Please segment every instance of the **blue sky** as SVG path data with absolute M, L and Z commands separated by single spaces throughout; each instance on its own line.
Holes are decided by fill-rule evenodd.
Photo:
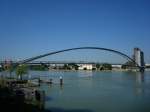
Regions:
M 0 0 L 0 60 L 8 58 L 17 59 L 23 59 L 29 57 L 38 55 L 52 51 L 75 47 L 90 46 L 102 47 L 114 49 L 121 51 L 131 56 L 134 47 L 139 47 L 144 51 L 145 55 L 145 62 L 150 63 L 150 24 L 150 0 Z

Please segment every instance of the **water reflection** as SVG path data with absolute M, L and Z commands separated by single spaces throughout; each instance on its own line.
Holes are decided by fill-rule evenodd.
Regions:
M 143 82 L 144 84 L 144 73 L 142 72 L 136 72 L 136 81 L 140 86 Z
M 93 72 L 91 71 L 79 71 L 78 73 L 78 77 L 92 77 L 93 76 Z
M 136 76 L 135 74 L 136 80 L 136 94 L 138 95 L 139 94 L 143 94 L 144 93 L 144 89 L 142 85 L 143 85 L 145 80 L 144 79 L 144 73 L 142 72 L 136 72 Z
M 60 89 L 62 92 L 63 88 L 63 85 L 60 85 Z

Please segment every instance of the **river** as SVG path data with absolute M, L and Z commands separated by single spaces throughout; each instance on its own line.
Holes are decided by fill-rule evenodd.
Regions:
M 50 110 L 52 112 L 150 112 L 150 71 L 145 71 L 145 72 L 141 74 L 140 72 L 127 72 L 107 71 L 103 72 L 93 71 L 31 71 L 27 74 L 32 78 L 40 77 L 42 79 L 47 80 L 51 79 L 53 80 L 53 84 L 49 85 L 50 84 L 42 84 L 39 89 L 45 90 L 46 95 L 46 99 L 45 106 L 46 110 Z M 59 83 L 59 80 L 60 76 L 63 78 L 63 83 L 62 87 Z M 15 73 L 11 74 L 15 76 Z M 25 79 L 28 76 L 24 76 Z M 5 73 L 1 73 L 1 75 L 3 74 Z
M 150 72 L 146 72 L 142 74 L 138 72 L 103 72 L 81 71 L 54 71 L 40 72 L 30 71 L 31 76 L 34 77 L 40 76 L 41 79 L 48 79 L 52 78 L 53 80 L 53 84 L 51 85 L 43 84 L 40 88 L 46 91 L 46 100 L 45 107 L 47 110 L 51 110 L 53 112 L 150 112 Z M 60 75 L 63 79 L 64 84 L 61 87 L 59 84 L 59 79 Z

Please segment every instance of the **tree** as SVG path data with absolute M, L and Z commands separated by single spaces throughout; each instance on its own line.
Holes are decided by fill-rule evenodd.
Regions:
M 92 68 L 92 70 L 96 70 L 96 68 Z
M 0 65 L 0 71 L 1 73 L 4 69 L 4 67 Z
M 74 66 L 75 70 L 78 70 L 79 68 L 79 66 L 77 64 Z
M 68 64 L 64 64 L 63 69 L 67 70 L 71 70 L 70 66 Z
M 13 67 L 12 64 L 10 64 L 7 69 L 7 70 L 9 73 L 11 79 L 11 75 L 13 71 Z
M 96 67 L 97 70 L 100 69 L 101 65 L 98 63 L 97 62 Z
M 40 65 L 31 65 L 28 67 L 32 70 L 36 70 L 43 71 L 48 70 L 48 67 L 46 65 L 42 64 Z
M 105 69 L 104 68 L 102 65 L 100 68 L 101 71 Z
M 111 64 L 105 63 L 101 66 L 103 66 L 105 70 L 112 70 L 112 68 Z
M 66 64 L 64 64 L 63 69 L 67 69 L 68 67 L 68 65 Z
M 16 74 L 19 78 L 20 76 L 21 81 L 22 79 L 22 75 L 27 74 L 28 73 L 28 69 L 27 65 L 22 64 L 22 65 L 17 66 L 16 70 Z
M 68 66 L 73 69 L 78 70 L 78 66 L 79 67 L 77 64 L 73 63 L 69 63 Z
M 13 71 L 13 66 L 11 62 L 10 63 L 6 63 L 4 66 L 4 70 L 8 72 L 9 72 L 9 76 L 11 79 L 11 75 Z
M 84 69 L 83 67 L 83 70 L 87 70 L 86 66 Z

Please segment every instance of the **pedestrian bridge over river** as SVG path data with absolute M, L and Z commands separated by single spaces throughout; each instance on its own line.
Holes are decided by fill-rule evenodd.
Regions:
M 126 60 L 131 62 L 134 63 L 135 67 L 137 67 L 141 70 L 142 69 L 144 69 L 142 65 L 141 67 L 138 63 L 136 63 L 134 59 L 133 59 L 129 56 L 128 55 L 117 50 L 110 49 L 106 48 L 98 47 L 79 47 L 75 48 L 71 48 L 57 51 L 51 52 L 44 54 L 36 56 L 26 59 L 25 59 L 16 63 L 21 64 L 23 64 L 28 63 L 35 60 L 45 57 L 61 53 L 66 52 L 73 51 L 74 50 L 89 49 L 93 50 L 106 51 L 114 53 L 121 56 L 122 57 L 126 59 Z

